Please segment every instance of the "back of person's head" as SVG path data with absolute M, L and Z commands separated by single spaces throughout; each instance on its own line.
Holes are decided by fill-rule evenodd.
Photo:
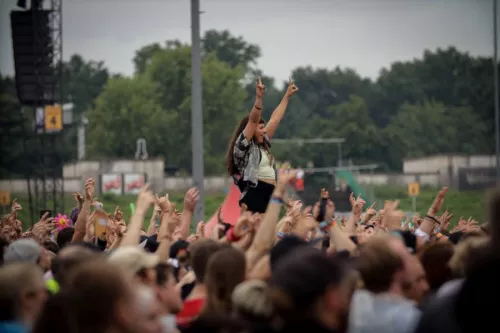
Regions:
M 49 297 L 36 321 L 35 322 L 31 332 L 34 333 L 44 333 L 48 332 L 55 333 L 61 333 L 76 332 L 77 328 L 71 326 L 71 314 L 67 299 L 64 293 L 59 293 Z
M 281 240 L 271 249 L 270 254 L 270 261 L 271 271 L 274 271 L 279 261 L 286 256 L 289 252 L 298 247 L 308 245 L 308 243 L 302 239 L 294 235 L 290 235 L 285 237 Z
M 490 243 L 488 237 L 471 237 L 460 242 L 455 248 L 454 254 L 449 261 L 449 266 L 452 272 L 455 277 L 466 277 L 473 268 L 477 262 L 482 262 L 482 260 L 490 250 Z
M 51 240 L 47 240 L 42 243 L 44 244 L 42 244 L 45 249 L 53 253 L 53 254 L 57 254 L 58 253 L 60 249 L 58 245 L 58 244 Z
M 58 254 L 52 261 L 52 272 L 54 279 L 58 282 L 60 286 L 64 288 L 66 283 L 66 279 L 73 269 L 83 262 L 95 259 L 100 258 L 100 254 L 96 253 L 89 249 L 80 245 L 70 245 L 62 249 Z
M 320 251 L 311 247 L 298 247 L 281 259 L 272 274 L 269 284 L 270 295 L 276 314 L 285 321 L 292 322 L 298 322 L 319 316 L 317 309 L 319 308 L 332 313 L 329 315 L 335 315 L 348 310 L 339 308 L 344 305 L 339 302 L 334 305 L 330 302 L 332 293 L 339 297 L 339 290 L 346 276 L 346 270 L 337 258 L 327 257 Z
M 74 234 L 75 230 L 73 227 L 68 227 L 59 231 L 56 238 L 56 242 L 59 247 L 59 249 L 63 249 L 66 245 L 70 244 Z
M 259 280 L 249 280 L 241 283 L 235 288 L 232 294 L 232 299 L 233 309 L 236 313 L 237 316 L 249 321 L 267 321 L 271 319 L 273 315 L 273 308 L 271 300 L 269 296 L 268 286 L 266 282 Z
M 136 297 L 133 293 L 130 281 L 124 271 L 101 258 L 97 260 L 87 261 L 79 265 L 71 272 L 67 278 L 67 288 L 62 293 L 67 300 L 72 324 L 77 327 L 79 332 L 106 332 L 110 327 L 118 325 L 117 322 L 121 320 L 126 307 L 126 304 Z M 133 309 L 127 309 L 126 310 L 133 311 Z
M 404 269 L 404 262 L 400 256 L 388 246 L 389 237 L 373 237 L 362 246 L 359 251 L 359 256 L 357 264 L 364 286 L 367 290 L 375 293 L 379 293 L 388 291 L 395 280 L 395 275 L 399 272 L 403 273 Z
M 207 290 L 207 296 L 204 311 L 207 314 L 222 314 L 230 312 L 231 308 L 231 296 L 235 287 L 245 279 L 246 271 L 246 262 L 243 252 L 233 247 L 227 247 L 216 252 L 209 258 L 205 275 L 205 282 Z
M 0 267 L 0 322 L 5 321 L 17 321 L 21 319 L 20 317 L 24 315 L 23 308 L 30 302 L 31 311 L 40 311 L 45 299 L 45 287 L 43 279 L 43 273 L 40 267 L 34 263 L 22 262 L 13 262 Z
M 21 262 L 38 263 L 42 252 L 41 246 L 35 241 L 33 239 L 23 238 L 24 239 L 19 239 L 9 244 L 7 248 L 4 252 L 4 257 L 3 255 L 4 262 L 8 263 L 17 262 Z
M 452 279 L 452 273 L 450 268 L 448 265 L 449 261 L 453 255 L 454 251 L 453 245 L 449 243 L 435 243 L 424 248 L 420 255 L 420 260 L 424 268 L 429 286 L 431 290 L 437 290 L 446 282 Z
M 196 282 L 200 284 L 205 282 L 205 274 L 208 262 L 210 257 L 216 252 L 220 249 L 220 245 L 216 241 L 209 239 L 202 239 L 190 245 L 189 250 L 191 258 L 191 266 L 195 274 L 196 278 Z

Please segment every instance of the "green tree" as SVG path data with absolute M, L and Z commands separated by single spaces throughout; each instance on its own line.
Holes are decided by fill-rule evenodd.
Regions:
M 383 133 L 387 146 L 388 161 L 393 168 L 400 168 L 404 157 L 419 157 L 432 154 L 445 153 L 465 153 L 470 154 L 484 153 L 487 149 L 488 143 L 486 126 L 475 112 L 469 107 L 450 107 L 438 102 L 425 102 L 421 104 L 403 104 L 396 116 L 392 118 L 390 123 Z
M 205 54 L 215 53 L 216 58 L 228 64 L 233 68 L 241 65 L 245 71 L 251 68 L 251 66 L 256 64 L 257 59 L 261 56 L 260 46 L 246 42 L 241 36 L 235 37 L 227 30 L 222 31 L 212 30 L 207 30 L 202 39 L 203 50 Z
M 130 78 L 111 79 L 96 103 L 96 107 L 89 112 L 89 129 L 95 127 L 89 131 L 90 151 L 94 156 L 121 157 L 134 156 L 136 139 L 143 137 L 147 140 L 150 157 L 164 157 L 167 165 L 175 165 L 187 171 L 191 171 L 191 87 L 190 46 L 177 43 L 154 53 L 143 73 Z M 204 146 L 206 173 L 221 173 L 224 169 L 224 156 L 232 129 L 243 114 L 243 103 L 246 97 L 245 91 L 240 83 L 245 73 L 240 67 L 233 68 L 217 59 L 213 53 L 204 57 L 202 67 L 204 126 Z
M 167 133 L 167 126 L 175 121 L 174 116 L 164 111 L 161 105 L 161 98 L 157 85 L 144 77 L 136 77 L 132 78 L 117 78 L 109 80 L 102 93 L 96 100 L 95 107 L 88 112 L 87 116 L 89 121 L 88 132 L 88 153 L 90 157 L 111 158 L 133 158 L 136 150 L 136 139 L 143 138 L 147 139 L 148 151 L 152 156 L 161 154 L 167 146 L 165 141 L 169 138 L 167 134 L 162 137 L 161 133 Z

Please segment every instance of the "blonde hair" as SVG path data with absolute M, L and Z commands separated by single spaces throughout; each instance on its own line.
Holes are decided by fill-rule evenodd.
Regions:
M 268 319 L 272 317 L 273 313 L 273 306 L 269 296 L 267 283 L 261 280 L 251 280 L 240 283 L 235 289 L 232 294 L 232 302 L 235 310 L 240 314 L 250 317 Z
M 477 258 L 481 256 L 484 250 L 489 244 L 489 237 L 483 237 L 473 236 L 475 237 L 470 237 L 459 242 L 455 249 L 454 253 L 448 264 L 450 268 L 455 276 L 465 276 L 470 266 Z

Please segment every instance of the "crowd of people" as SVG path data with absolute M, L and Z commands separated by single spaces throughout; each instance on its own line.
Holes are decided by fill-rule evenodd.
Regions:
M 350 215 L 341 219 L 327 190 L 322 190 L 316 203 L 310 206 L 288 197 L 286 188 L 296 177 L 296 172 L 285 167 L 277 169 L 270 148 L 270 139 L 284 115 L 289 98 L 298 90 L 293 81 L 267 124 L 261 120 L 262 100 L 265 88 L 259 78 L 255 105 L 249 117 L 242 120 L 230 142 L 227 161 L 228 171 L 242 192 L 240 200 L 241 214 L 234 225 L 226 222 L 220 211 L 216 225 L 197 224 L 195 231 L 191 232 L 193 213 L 200 198 L 199 190 L 192 188 L 185 195 L 183 209 L 179 212 L 166 196 L 155 195 L 147 185 L 141 189 L 130 221 L 125 221 L 119 207 L 112 213 L 105 212 L 103 204 L 95 199 L 95 181 L 90 178 L 84 184 L 83 195 L 75 192 L 76 206 L 68 217 L 54 219 L 46 214 L 30 229 L 24 230 L 17 216 L 22 206 L 14 201 L 10 212 L 0 221 L 0 332 L 69 333 L 273 332 L 412 333 L 494 331 L 496 326 L 495 305 L 500 298 L 498 284 L 500 280 L 500 192 L 491 196 L 489 222 L 461 218 L 453 221 L 453 212 L 441 211 L 448 188 L 441 188 L 425 215 L 407 219 L 396 201 L 386 201 L 377 210 L 374 204 L 368 207 L 362 197 L 350 196 Z M 148 224 L 145 219 L 152 208 L 153 214 Z
M 439 215 L 447 190 L 442 188 L 425 216 L 415 215 L 409 222 L 398 208 L 398 201 L 386 201 L 380 210 L 366 206 L 362 198 L 351 196 L 352 209 L 349 218 L 335 219 L 335 206 L 324 189 L 317 203 L 310 208 L 286 197 L 285 187 L 296 176 L 293 171 L 281 168 L 271 198 L 264 214 L 249 212 L 243 204 L 241 216 L 234 226 L 225 222 L 221 213 L 217 224 L 207 235 L 203 221 L 198 224 L 195 232 L 190 233 L 191 219 L 200 194 L 194 187 L 185 194 L 183 212 L 178 212 L 168 198 L 155 196 L 146 185 L 138 195 L 135 212 L 127 225 L 118 206 L 109 217 L 104 233 L 97 235 L 96 212 L 102 210 L 102 204 L 94 200 L 95 183 L 92 179 L 86 180 L 84 195 L 75 194 L 78 203 L 67 226 L 60 230 L 52 218 L 45 217 L 24 233 L 17 216 L 22 207 L 15 201 L 10 213 L 1 220 L 2 262 L 0 269 L 0 332 L 300 332 L 467 332 L 467 328 L 476 329 L 469 317 L 479 309 L 485 313 L 484 301 L 495 294 L 499 267 L 496 261 L 498 224 L 496 212 L 500 196 L 491 203 L 493 215 L 489 223 L 480 224 L 472 219 L 461 219 L 450 229 L 453 214 L 446 211 Z M 154 212 L 148 227 L 144 228 L 145 216 L 152 207 Z

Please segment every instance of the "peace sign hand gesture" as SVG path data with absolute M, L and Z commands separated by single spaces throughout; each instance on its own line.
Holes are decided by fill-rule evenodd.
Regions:
M 299 89 L 295 84 L 291 77 L 290 79 L 289 77 L 289 82 L 288 87 L 286 93 L 287 96 L 290 97 L 296 93 Z
M 256 95 L 258 98 L 262 98 L 264 94 L 265 90 L 265 88 L 264 84 L 263 84 L 260 76 L 259 75 L 257 82 L 256 91 Z

